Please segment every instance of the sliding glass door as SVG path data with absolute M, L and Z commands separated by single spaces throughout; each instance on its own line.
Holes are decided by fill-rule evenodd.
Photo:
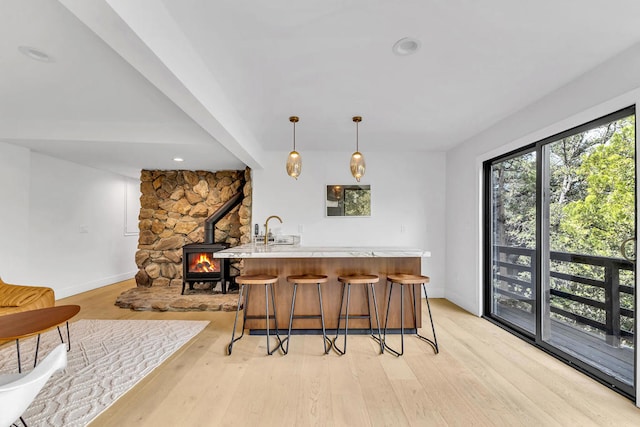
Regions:
M 516 328 L 535 335 L 536 327 L 536 290 L 535 286 L 537 245 L 536 240 L 536 170 L 537 160 L 536 151 L 529 149 L 499 160 L 491 164 L 489 179 L 491 187 L 491 256 L 492 260 L 491 277 L 491 313 Z
M 634 332 L 635 298 L 636 175 L 635 168 L 635 109 L 630 107 L 532 145 L 516 152 L 485 163 L 486 197 L 486 258 L 485 315 L 604 382 L 630 396 L 635 396 L 635 341 Z

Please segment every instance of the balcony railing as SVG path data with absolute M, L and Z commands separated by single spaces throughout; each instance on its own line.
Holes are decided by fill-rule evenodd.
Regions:
M 602 289 L 605 298 L 596 299 L 570 292 L 571 286 L 565 286 L 563 290 L 550 287 L 550 294 L 556 302 L 567 301 L 578 303 L 587 308 L 582 314 L 562 308 L 559 304 L 549 304 L 549 310 L 557 315 L 603 332 L 609 345 L 619 347 L 621 337 L 633 341 L 634 331 L 621 328 L 621 315 L 632 319 L 636 316 L 633 309 L 621 307 L 621 294 L 634 295 L 634 287 L 621 283 L 620 271 L 634 271 L 634 264 L 624 259 L 551 251 L 549 277 L 570 283 L 576 283 Z M 493 292 L 516 303 L 511 307 L 530 313 L 535 309 L 535 281 L 536 250 L 520 247 L 494 246 L 494 279 L 504 283 L 508 286 L 493 286 Z M 595 267 L 601 272 L 593 277 L 586 277 L 568 272 L 579 270 L 580 267 L 571 269 L 570 264 Z M 589 307 L 605 311 L 604 322 L 596 316 L 583 315 L 589 311 Z

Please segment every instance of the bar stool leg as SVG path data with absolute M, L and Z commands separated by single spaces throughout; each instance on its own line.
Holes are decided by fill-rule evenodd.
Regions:
M 439 347 L 438 347 L 436 334 L 431 312 L 430 307 L 428 296 L 426 289 L 426 285 L 422 282 L 422 287 L 424 291 L 426 300 L 432 329 L 433 337 L 434 339 L 432 340 L 419 334 L 417 331 L 417 326 L 415 310 L 415 301 L 414 304 L 414 322 L 416 322 L 416 335 L 423 340 L 429 343 L 433 347 L 436 354 L 440 353 L 439 352 Z
M 268 355 L 272 355 L 278 348 L 282 348 L 282 340 L 279 335 L 277 320 L 277 313 L 275 301 L 275 292 L 272 284 L 268 283 L 270 284 L 265 285 L 265 297 L 267 298 L 267 285 L 270 289 L 273 311 L 274 315 L 273 316 L 274 320 L 275 332 L 278 344 L 273 350 L 274 351 L 269 351 L 269 329 L 268 322 L 269 324 L 268 307 L 268 299 L 266 299 L 267 315 L 267 349 Z
M 270 322 L 269 315 L 269 304 L 268 299 L 269 295 L 268 288 L 268 284 L 264 284 L 265 290 L 265 300 L 266 322 L 266 329 L 267 347 L 267 351 L 268 355 L 271 355 L 270 348 L 269 337 L 270 339 L 269 320 Z
M 400 324 L 401 328 L 401 351 L 399 352 L 388 345 L 386 340 L 386 336 L 388 317 L 393 287 L 394 287 L 395 283 L 391 281 L 390 289 L 387 306 L 387 312 L 385 321 L 384 336 L 384 345 L 390 353 L 398 357 L 402 356 L 404 352 L 404 289 L 404 285 L 400 284 L 401 297 L 400 304 L 400 312 L 401 320 Z M 416 324 L 415 303 L 414 304 L 414 324 Z
M 334 339 L 333 340 L 333 344 L 332 346 L 335 351 L 339 354 L 341 354 L 336 344 L 336 340 L 338 339 L 340 327 L 340 322 L 341 320 L 344 301 L 344 296 L 346 283 L 342 283 L 341 298 L 341 300 L 339 309 L 338 320 L 336 330 L 336 335 Z
M 317 282 L 317 287 L 318 291 L 319 301 L 321 320 L 323 335 L 323 342 L 325 351 L 324 354 L 328 354 L 331 348 L 331 339 L 327 338 L 325 326 L 324 314 L 323 307 L 323 303 L 321 289 L 321 284 Z M 294 290 L 294 299 L 295 297 L 295 288 Z M 330 345 L 327 348 L 327 342 Z
M 294 283 L 291 308 L 290 315 L 289 325 L 288 329 L 288 333 L 287 337 L 282 341 L 284 342 L 282 343 L 286 342 L 286 349 L 284 345 L 285 344 L 282 345 L 282 349 L 284 354 L 288 354 L 290 336 L 291 334 L 292 324 L 294 315 L 296 295 L 297 291 L 297 283 Z
M 244 323 L 246 319 L 246 312 L 248 297 L 248 291 L 247 293 L 245 303 L 245 307 L 243 307 L 243 323 L 242 332 L 241 336 L 236 339 L 234 339 L 238 317 L 239 312 L 245 288 L 246 285 L 241 285 L 238 298 L 237 307 L 234 323 L 231 340 L 227 348 L 227 354 L 231 355 L 234 342 L 242 338 L 244 334 Z
M 389 350 L 393 352 L 386 344 L 387 327 L 390 308 L 390 305 L 394 283 L 388 281 L 390 284 L 389 294 L 387 304 L 386 314 L 385 319 L 385 325 L 383 331 L 383 340 L 385 347 Z
M 346 353 L 347 349 L 347 344 L 348 328 L 349 318 L 350 296 L 350 291 L 351 285 L 349 282 L 347 285 L 347 299 L 346 303 L 345 320 L 345 325 L 344 346 L 344 353 Z
M 401 350 L 400 355 L 403 355 L 404 351 L 404 290 L 405 286 L 403 285 L 404 286 L 400 286 L 401 294 L 400 307 L 401 305 L 401 323 L 400 321 L 401 327 Z
M 348 331 L 348 327 L 350 294 L 350 283 L 343 283 L 341 301 L 339 314 L 337 327 L 336 332 L 336 336 L 333 341 L 333 347 L 339 355 L 344 355 L 346 352 L 346 347 Z M 347 294 L 347 298 L 344 318 L 345 320 L 345 328 L 344 343 L 342 351 L 337 345 L 337 340 L 339 336 L 340 326 L 340 322 L 343 317 L 342 314 L 342 309 L 344 302 L 344 298 L 345 290 Z
M 374 283 L 369 284 L 373 298 L 375 318 L 378 331 L 378 335 L 377 337 L 373 335 L 373 331 L 371 331 L 371 335 L 380 345 L 381 350 L 380 354 L 384 354 L 384 343 L 382 339 L 381 329 L 380 327 L 378 309 L 376 296 L 375 291 Z M 371 324 L 371 311 L 369 305 L 369 314 L 370 326 Z M 367 302 L 369 300 L 369 295 L 367 295 Z M 367 288 L 367 294 L 369 293 L 369 288 Z
M 374 336 L 373 331 L 371 313 L 371 301 L 370 303 L 371 298 L 371 294 L 369 288 L 367 284 L 365 284 L 365 288 L 367 301 L 367 308 L 368 318 L 370 329 L 370 334 L 372 337 Z

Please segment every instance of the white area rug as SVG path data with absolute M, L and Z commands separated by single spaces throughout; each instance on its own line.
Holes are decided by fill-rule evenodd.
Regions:
M 145 320 L 80 320 L 70 324 L 71 350 L 68 354 L 68 366 L 64 371 L 54 374 L 23 416 L 29 426 L 85 426 L 126 392 L 204 328 L 209 321 Z M 0 353 L 0 373 L 16 373 L 18 368 L 15 344 L 2 349 Z M 23 373 L 32 369 L 36 338 L 20 340 Z M 42 335 L 38 360 L 42 360 L 61 341 L 56 329 Z M 66 327 L 61 328 L 66 342 Z

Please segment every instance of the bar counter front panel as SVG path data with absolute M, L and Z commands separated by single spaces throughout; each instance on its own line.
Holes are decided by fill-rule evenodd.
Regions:
M 337 279 L 339 275 L 356 274 L 377 274 L 380 280 L 375 286 L 380 325 L 384 328 L 389 286 L 386 280 L 388 274 L 396 273 L 421 274 L 421 258 L 430 254 L 421 250 L 394 248 L 387 248 L 376 250 L 369 248 L 346 248 L 264 247 L 260 245 L 248 244 L 215 253 L 214 257 L 227 258 L 243 258 L 242 274 L 267 274 L 279 277 L 274 287 L 279 330 L 286 330 L 288 326 L 294 285 L 286 281 L 287 276 L 305 274 L 325 274 L 329 280 L 321 285 L 326 329 L 336 330 L 340 307 L 342 285 Z M 319 315 L 317 285 L 298 285 L 295 310 L 295 315 Z M 418 325 L 421 325 L 421 310 L 420 285 L 407 287 L 405 294 L 405 329 L 414 329 L 412 300 L 415 304 Z M 367 314 L 367 295 L 364 285 L 351 285 L 350 315 Z M 264 286 L 252 286 L 247 314 L 264 316 L 265 306 Z M 395 330 L 400 328 L 400 286 L 396 286 L 391 301 L 388 328 Z M 321 331 L 321 319 L 294 319 L 293 329 L 302 332 Z M 349 330 L 369 329 L 368 319 L 349 319 Z M 246 328 L 255 331 L 265 330 L 265 320 L 247 319 Z M 370 298 L 372 316 L 374 315 L 373 298 L 372 294 Z M 275 326 L 272 319 L 270 327 Z M 374 316 L 373 327 L 376 328 Z

